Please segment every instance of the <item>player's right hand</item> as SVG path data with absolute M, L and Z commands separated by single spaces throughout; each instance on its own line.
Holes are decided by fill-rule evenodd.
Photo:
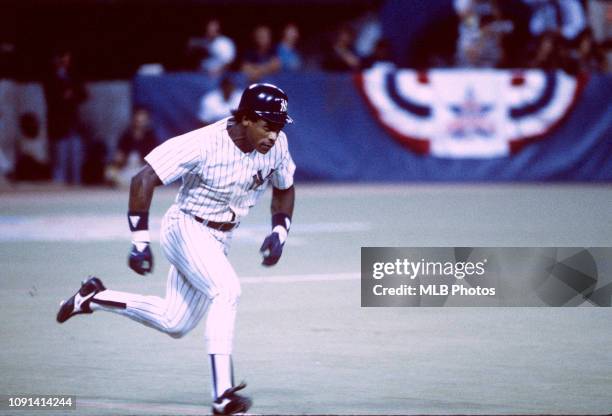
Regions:
M 141 275 L 145 275 L 147 273 L 151 273 L 153 269 L 153 258 L 151 249 L 148 242 L 133 242 L 132 245 L 128 260 L 129 267 L 137 273 Z

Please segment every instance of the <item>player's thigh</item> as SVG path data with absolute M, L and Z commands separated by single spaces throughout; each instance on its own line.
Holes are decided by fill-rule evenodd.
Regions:
M 169 260 L 192 284 L 211 298 L 223 294 L 230 297 L 238 297 L 240 293 L 240 285 L 235 271 L 224 253 L 223 245 L 216 239 L 212 235 L 205 226 L 196 221 L 193 217 L 181 213 L 165 219 L 162 230 L 162 246 Z
M 192 284 L 183 274 L 179 272 L 175 266 L 171 265 L 169 270 L 166 291 L 166 309 L 165 314 L 170 326 L 175 327 L 180 327 L 187 331 L 193 328 L 201 319 L 205 313 L 210 303 L 210 299 L 205 294 Z

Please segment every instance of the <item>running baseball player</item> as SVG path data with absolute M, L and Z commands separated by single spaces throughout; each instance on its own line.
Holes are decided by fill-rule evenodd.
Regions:
M 168 275 L 165 298 L 128 293 L 107 289 L 99 278 L 90 276 L 73 296 L 63 302 L 57 315 L 58 322 L 62 323 L 75 315 L 101 310 L 117 313 L 178 338 L 192 330 L 207 312 L 205 334 L 211 367 L 213 400 L 212 409 L 214 414 L 234 414 L 248 410 L 252 402 L 248 397 L 238 394 L 245 384 L 235 385 L 231 358 L 237 306 L 241 291 L 239 280 L 227 257 L 233 232 L 271 182 L 273 186 L 271 209 L 272 215 L 272 230 L 261 245 L 264 266 L 272 266 L 278 262 L 290 228 L 295 196 L 293 181 L 295 165 L 291 157 L 283 127 L 293 121 L 287 113 L 287 96 L 282 90 L 272 84 L 253 84 L 243 92 L 238 108 L 231 116 L 208 126 L 168 140 L 154 149 L 145 158 L 147 163 L 132 180 L 130 188 L 128 220 L 132 235 L 132 247 L 128 261 L 130 268 L 142 275 L 153 271 L 153 262 L 148 225 L 149 210 L 155 186 L 170 184 L 179 178 L 183 181 L 175 201 L 163 218 L 160 243 L 171 265 Z

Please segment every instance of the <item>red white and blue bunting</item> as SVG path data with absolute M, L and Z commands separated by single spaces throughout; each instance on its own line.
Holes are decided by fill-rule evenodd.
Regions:
M 533 140 L 542 138 L 561 122 L 571 109 L 585 81 L 568 75 L 561 71 L 546 72 L 539 70 L 516 71 L 488 69 L 438 69 L 425 72 L 410 70 L 399 70 L 381 65 L 365 71 L 357 76 L 357 84 L 376 118 L 389 133 L 416 152 L 443 158 L 482 158 L 503 157 L 517 151 Z

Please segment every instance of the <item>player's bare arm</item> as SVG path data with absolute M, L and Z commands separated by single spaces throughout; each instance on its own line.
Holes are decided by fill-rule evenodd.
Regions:
M 285 190 L 274 187 L 271 205 L 272 221 L 272 232 L 265 239 L 260 249 L 263 256 L 262 265 L 269 266 L 275 265 L 279 260 L 291 225 L 291 220 L 293 212 L 295 197 L 295 187 L 293 186 Z
M 283 190 L 273 187 L 273 192 L 271 206 L 271 211 L 272 215 L 283 213 L 292 218 L 293 213 L 295 197 L 295 187 L 291 186 L 289 189 Z
M 147 163 L 132 179 L 130 186 L 128 220 L 130 228 L 132 232 L 132 248 L 129 255 L 128 261 L 129 267 L 137 273 L 142 275 L 152 272 L 153 268 L 153 258 L 150 246 L 150 236 L 148 228 L 148 221 L 149 211 L 155 187 L 163 184 L 152 167 Z
M 132 178 L 130 186 L 129 199 L 129 210 L 137 212 L 148 212 L 150 207 L 155 186 L 162 185 L 162 182 L 157 175 L 152 167 L 147 162 L 144 167 Z

